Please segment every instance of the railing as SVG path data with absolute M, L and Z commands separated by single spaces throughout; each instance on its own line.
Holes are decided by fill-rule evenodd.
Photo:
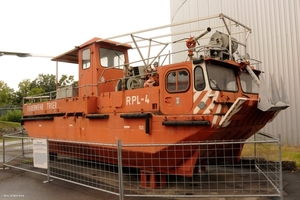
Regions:
M 50 101 L 63 98 L 72 98 L 78 96 L 78 93 L 79 89 L 83 89 L 86 96 L 93 95 L 97 96 L 98 95 L 97 84 L 86 84 L 88 85 L 78 86 L 62 86 L 57 89 L 57 90 L 49 92 L 39 94 L 31 96 L 24 97 L 23 100 L 23 105 L 26 104 L 36 103 L 41 102 Z M 95 91 L 94 94 L 93 93 L 92 95 L 93 91 Z

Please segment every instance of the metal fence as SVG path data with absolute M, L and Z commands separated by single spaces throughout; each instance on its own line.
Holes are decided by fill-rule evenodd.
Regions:
M 280 140 L 258 132 L 251 140 L 243 141 L 209 141 L 196 143 L 168 144 L 122 144 L 120 140 L 115 144 L 90 143 L 55 140 L 44 138 L 29 138 L 21 132 L 13 135 L 4 135 L 2 147 L 3 152 L 3 168 L 10 167 L 45 175 L 48 182 L 52 179 L 59 179 L 116 195 L 121 199 L 131 196 L 165 198 L 183 198 L 252 197 L 282 197 L 281 145 Z M 128 152 L 142 152 L 145 147 L 167 146 L 173 146 L 178 151 L 183 148 L 197 148 L 206 153 L 201 153 L 197 166 L 190 177 L 185 176 L 164 174 L 153 171 L 141 170 L 136 166 L 134 160 L 142 159 L 147 163 L 155 163 L 150 156 L 136 153 L 136 157 L 132 153 L 128 156 Z M 229 156 L 228 152 L 237 150 L 243 145 L 243 151 L 240 158 Z M 163 157 L 159 158 L 162 162 L 172 158 Z
M 22 107 L 4 107 L 0 108 L 0 117 L 5 115 L 9 112 L 7 111 L 20 110 L 22 111 Z

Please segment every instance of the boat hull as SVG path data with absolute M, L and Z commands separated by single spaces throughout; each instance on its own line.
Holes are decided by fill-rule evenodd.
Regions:
M 48 137 L 50 145 L 50 153 L 66 154 L 80 158 L 95 160 L 102 162 L 114 164 L 118 164 L 118 141 L 121 141 L 122 165 L 149 171 L 187 176 L 192 176 L 195 168 L 198 164 L 204 164 L 209 159 L 221 158 L 233 161 L 237 161 L 240 157 L 243 146 L 243 142 L 265 126 L 265 125 L 277 112 L 263 112 L 257 109 L 249 109 L 249 105 L 245 104 L 236 114 L 231 117 L 231 122 L 226 126 L 196 125 L 192 126 L 176 125 L 170 126 L 162 125 L 165 117 L 152 115 L 149 134 L 145 129 L 146 121 L 144 118 L 131 119 L 124 119 L 118 114 L 113 114 L 104 119 L 89 119 L 81 116 L 61 117 L 55 117 L 51 120 L 45 120 L 25 121 L 24 124 L 28 132 L 31 137 L 44 138 Z M 233 144 L 223 144 L 224 141 L 234 141 L 239 143 Z M 246 120 L 241 120 L 241 116 L 247 116 Z

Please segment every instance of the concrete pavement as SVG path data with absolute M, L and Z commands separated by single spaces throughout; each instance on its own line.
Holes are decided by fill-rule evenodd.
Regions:
M 15 169 L 11 168 L 10 169 L 6 169 L 0 168 L 0 199 L 3 200 L 7 199 L 11 199 L 46 200 L 60 199 L 69 200 L 73 199 L 90 200 L 107 200 L 105 199 L 114 200 L 118 200 L 119 196 L 99 191 L 75 184 L 64 181 L 59 180 L 55 180 L 52 182 L 47 183 L 43 183 L 43 181 L 47 180 L 47 177 L 42 175 Z M 300 172 L 287 172 L 283 172 L 284 200 L 300 200 Z M 226 200 L 240 199 L 249 200 L 253 200 L 257 199 L 262 200 L 275 200 L 280 199 L 275 197 L 268 197 L 253 198 L 226 198 Z M 139 198 L 125 197 L 124 200 L 134 200 L 139 199 L 148 200 L 154 198 Z M 225 198 L 216 198 L 219 200 L 225 200 Z

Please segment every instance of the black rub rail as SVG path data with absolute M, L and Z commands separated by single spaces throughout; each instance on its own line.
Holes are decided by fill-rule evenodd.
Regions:
M 152 118 L 152 117 L 151 113 L 131 113 L 129 114 L 121 114 L 120 117 L 123 118 L 127 119 L 138 118 L 145 118 L 145 133 L 150 134 L 150 118 Z
M 164 121 L 163 120 L 162 125 L 169 126 L 209 126 L 210 124 L 210 122 L 208 121 Z

